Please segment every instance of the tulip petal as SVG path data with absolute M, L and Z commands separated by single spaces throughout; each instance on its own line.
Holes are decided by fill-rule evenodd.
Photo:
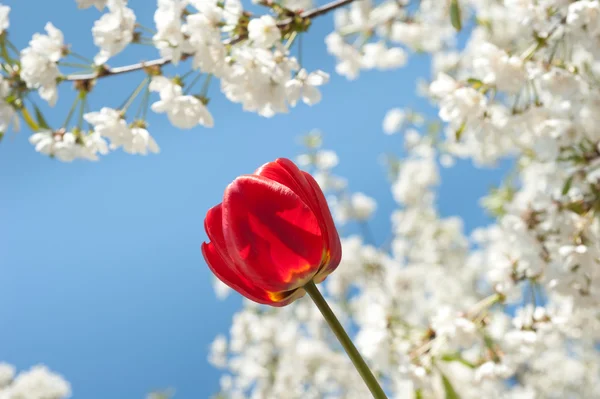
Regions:
M 322 209 L 322 217 L 327 228 L 329 249 L 328 254 L 329 259 L 324 268 L 327 274 L 331 273 L 339 264 L 341 260 L 342 252 L 341 242 L 326 200 L 322 191 L 315 179 L 309 174 L 305 172 L 301 172 L 311 187 L 319 205 L 319 209 Z
M 324 265 L 328 271 L 327 275 L 336 268 L 341 259 L 341 243 L 325 198 L 318 184 L 310 174 L 302 171 L 290 160 L 284 158 L 280 158 L 275 161 L 267 163 L 257 170 L 255 173 L 280 183 L 286 186 L 299 196 L 308 205 L 319 220 L 321 231 L 326 233 L 326 237 L 327 247 L 323 263 L 327 263 L 331 266 Z
M 225 191 L 223 203 L 223 231 L 228 253 L 238 267 L 239 272 L 255 284 L 271 292 L 281 292 L 295 289 L 302 286 L 312 278 L 320 266 L 324 250 L 322 234 L 319 223 L 312 210 L 289 188 L 279 183 L 260 176 L 248 175 L 237 178 Z
M 289 292 L 268 292 L 256 286 L 237 271 L 237 268 L 231 259 L 227 254 L 226 249 L 222 226 L 222 205 L 218 204 L 207 212 L 205 220 L 205 229 L 211 242 L 202 244 L 202 253 L 210 269 L 221 281 L 247 298 L 261 304 L 268 304 L 272 306 L 283 306 L 306 294 L 297 290 Z
M 265 291 L 257 287 L 240 275 L 235 272 L 222 258 L 215 249 L 214 243 L 202 243 L 202 253 L 211 271 L 225 284 L 247 298 L 257 303 L 269 305 L 276 307 L 281 307 L 286 305 L 305 295 L 304 289 L 298 289 L 282 292 L 271 292 Z
M 236 273 L 234 268 L 223 260 L 216 249 L 214 243 L 202 243 L 202 253 L 211 271 L 224 283 L 244 296 L 256 302 L 263 304 L 270 304 L 273 302 L 269 296 L 268 292 L 251 285 L 251 283 Z
M 210 240 L 215 245 L 215 250 L 229 265 L 230 263 L 235 270 L 235 264 L 228 255 L 223 232 L 223 227 L 222 204 L 219 204 L 208 210 L 204 223 L 205 230 Z

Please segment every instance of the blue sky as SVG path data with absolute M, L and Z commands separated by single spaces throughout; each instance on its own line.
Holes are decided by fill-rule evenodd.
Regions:
M 213 336 L 227 331 L 233 314 L 242 302 L 236 294 L 222 303 L 214 297 L 211 275 L 202 258 L 199 246 L 204 239 L 203 218 L 208 208 L 220 201 L 224 187 L 234 178 L 278 157 L 293 157 L 302 151 L 297 137 L 316 127 L 324 133 L 325 147 L 336 150 L 341 160 L 336 173 L 349 179 L 352 191 L 362 191 L 378 200 L 379 208 L 371 227 L 378 242 L 386 239 L 393 202 L 379 156 L 384 152 L 401 152 L 402 137 L 383 135 L 380 124 L 388 108 L 410 106 L 433 115 L 426 102 L 414 96 L 415 79 L 428 69 L 427 58 L 418 55 L 401 71 L 364 73 L 353 83 L 334 74 L 334 59 L 327 54 L 322 38 L 332 29 L 331 15 L 316 20 L 304 42 L 304 64 L 309 69 L 321 68 L 333 75 L 330 83 L 323 88 L 323 102 L 316 107 L 299 106 L 289 114 L 267 119 L 242 111 L 240 105 L 228 103 L 213 84 L 209 107 L 215 119 L 215 128 L 183 131 L 171 127 L 163 115 L 151 115 L 149 129 L 161 146 L 161 154 L 144 157 L 115 152 L 96 163 L 85 162 L 61 163 L 36 153 L 28 142 L 29 130 L 7 134 L 0 147 L 0 359 L 23 369 L 41 362 L 64 375 L 72 384 L 74 398 L 141 398 L 153 388 L 175 387 L 179 398 L 206 398 L 217 391 L 219 373 L 205 361 Z M 41 32 L 48 19 L 63 31 L 75 50 L 89 57 L 95 54 L 90 29 L 99 14 L 95 9 L 77 11 L 74 0 L 3 0 L 12 7 L 10 37 L 21 49 L 35 32 Z M 461 162 L 455 168 L 444 171 L 439 204 L 443 215 L 462 215 L 469 230 L 488 221 L 477 205 L 477 199 L 500 181 L 501 172 L 475 169 Z M 107 79 L 91 95 L 91 109 L 119 105 L 143 77 L 138 73 Z M 71 90 L 61 90 L 59 104 L 53 109 L 44 108 L 51 125 L 61 126 L 73 98 Z M 130 0 L 141 22 L 151 26 L 154 1 Z M 141 48 L 110 61 L 113 66 L 154 57 L 151 49 Z

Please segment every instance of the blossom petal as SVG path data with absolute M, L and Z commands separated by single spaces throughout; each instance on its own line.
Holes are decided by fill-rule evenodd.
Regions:
M 318 70 L 309 74 L 306 80 L 307 85 L 314 86 L 320 86 L 328 82 L 329 80 L 329 74 L 320 70 Z
M 286 83 L 286 93 L 288 101 L 290 105 L 295 106 L 297 102 L 301 95 L 302 89 L 302 83 L 295 79 Z
M 301 287 L 312 278 L 320 266 L 323 255 L 324 244 L 319 223 L 312 210 L 289 188 L 279 183 L 260 176 L 248 175 L 237 178 L 225 191 L 223 203 L 223 231 L 228 253 L 242 274 L 256 285 L 270 292 L 281 292 Z
M 321 101 L 322 95 L 321 97 L 321 93 L 316 87 L 310 86 L 305 86 L 303 89 L 302 98 L 304 102 L 308 105 L 314 105 Z

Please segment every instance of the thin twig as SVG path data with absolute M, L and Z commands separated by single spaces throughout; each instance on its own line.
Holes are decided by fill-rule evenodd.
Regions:
M 145 62 L 141 62 L 124 66 L 112 68 L 105 67 L 98 71 L 86 74 L 72 74 L 65 77 L 65 81 L 79 81 L 97 79 L 105 77 L 133 72 L 150 67 L 161 67 L 172 62 L 172 57 L 163 57 L 157 59 Z M 352 3 L 355 0 L 336 0 L 324 5 L 302 13 L 298 16 L 308 19 L 318 17 L 336 9 Z M 224 44 L 231 45 L 238 43 L 248 37 L 245 34 L 225 41 Z M 277 23 L 278 27 L 282 28 L 287 26 L 294 21 L 291 17 Z M 182 59 L 186 59 L 194 54 L 182 54 Z

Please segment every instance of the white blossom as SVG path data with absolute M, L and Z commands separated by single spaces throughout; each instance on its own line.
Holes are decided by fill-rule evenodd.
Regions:
M 309 105 L 317 104 L 321 99 L 321 94 L 318 87 L 328 82 L 329 78 L 328 74 L 322 71 L 318 70 L 309 74 L 305 69 L 301 69 L 297 74 L 295 78 L 286 83 L 287 96 L 289 102 L 293 107 L 301 97 L 303 102 Z
M 7 6 L 0 4 L 0 34 L 4 33 L 9 27 L 10 26 L 9 15 L 11 8 Z
M 175 126 L 184 129 L 189 129 L 194 127 L 199 124 L 208 127 L 212 127 L 214 123 L 212 116 L 201 100 L 193 96 L 183 94 L 181 86 L 162 76 L 157 76 L 152 79 L 149 90 L 158 92 L 160 96 L 160 100 L 152 104 L 152 110 L 158 113 L 167 113 L 170 122 Z
M 8 399 L 17 399 L 21 398 L 42 399 L 48 398 L 55 399 L 65 399 L 71 397 L 71 389 L 70 384 L 59 375 L 51 372 L 46 366 L 38 365 L 25 372 L 19 373 L 12 383 L 3 389 L 0 388 L 0 397 Z
M 146 155 L 150 152 L 155 153 L 159 153 L 159 147 L 154 139 L 144 127 L 136 124 L 128 125 L 121 112 L 110 108 L 104 107 L 100 111 L 87 113 L 84 115 L 84 119 L 94 127 L 94 133 L 99 137 L 110 140 L 110 149 L 116 149 L 122 147 L 124 151 L 130 154 L 137 154 Z
M 270 16 L 266 15 L 251 20 L 248 25 L 248 35 L 250 40 L 256 45 L 260 47 L 268 48 L 275 44 L 279 40 L 281 39 L 281 33 L 274 18 Z
M 360 192 L 357 192 L 352 194 L 349 198 L 338 200 L 335 197 L 330 200 L 330 204 L 333 210 L 335 220 L 342 225 L 346 223 L 350 220 L 355 220 L 361 222 L 363 222 L 369 219 L 377 208 L 377 202 L 373 199 Z
M 35 146 L 35 150 L 46 155 L 54 157 L 63 162 L 70 162 L 76 159 L 85 159 L 94 161 L 98 160 L 97 154 L 104 154 L 108 153 L 108 147 L 104 139 L 98 133 L 84 134 L 69 132 L 55 132 L 48 130 L 34 133 L 29 139 L 30 143 Z
M 107 4 L 109 11 L 94 23 L 92 30 L 94 40 L 94 44 L 100 48 L 100 52 L 94 57 L 94 62 L 98 65 L 104 64 L 109 58 L 123 51 L 126 47 L 133 39 L 133 35 L 136 19 L 134 12 L 126 6 L 125 0 L 109 0 Z
M 383 121 L 383 131 L 387 134 L 392 134 L 398 132 L 401 128 L 405 120 L 406 116 L 404 111 L 398 108 L 394 108 L 387 112 Z
M 382 70 L 392 69 L 404 66 L 407 60 L 407 57 L 403 49 L 398 47 L 391 48 L 387 48 L 384 43 L 380 42 L 367 44 L 363 48 L 362 66 L 365 68 L 370 69 L 376 68 Z
M 6 102 L 6 98 L 10 95 L 10 89 L 9 82 L 4 78 L 0 76 L 0 132 L 5 132 L 8 128 L 12 124 L 17 131 L 19 127 L 18 120 L 14 107 Z
M 28 47 L 21 51 L 21 67 L 20 76 L 29 88 L 37 89 L 41 97 L 51 105 L 55 104 L 58 95 L 57 88 L 57 80 L 60 74 L 57 64 L 63 54 L 64 48 L 63 35 L 61 31 L 54 27 L 51 23 L 47 23 L 45 28 L 47 32 L 47 35 L 37 33 L 33 35 Z
M 585 0 L 577 1 L 569 5 L 567 17 L 567 24 L 574 29 L 585 29 L 592 35 L 598 35 L 600 32 L 600 6 L 597 1 Z
M 6 363 L 0 363 L 0 390 L 7 386 L 13 381 L 15 374 L 15 370 L 14 366 L 11 365 Z
M 155 45 L 159 50 L 161 56 L 171 58 L 176 65 L 179 61 L 183 53 L 191 51 L 191 48 L 183 33 L 181 19 L 182 14 L 189 0 L 159 0 L 157 9 L 154 15 L 154 19 L 157 31 L 153 38 Z

